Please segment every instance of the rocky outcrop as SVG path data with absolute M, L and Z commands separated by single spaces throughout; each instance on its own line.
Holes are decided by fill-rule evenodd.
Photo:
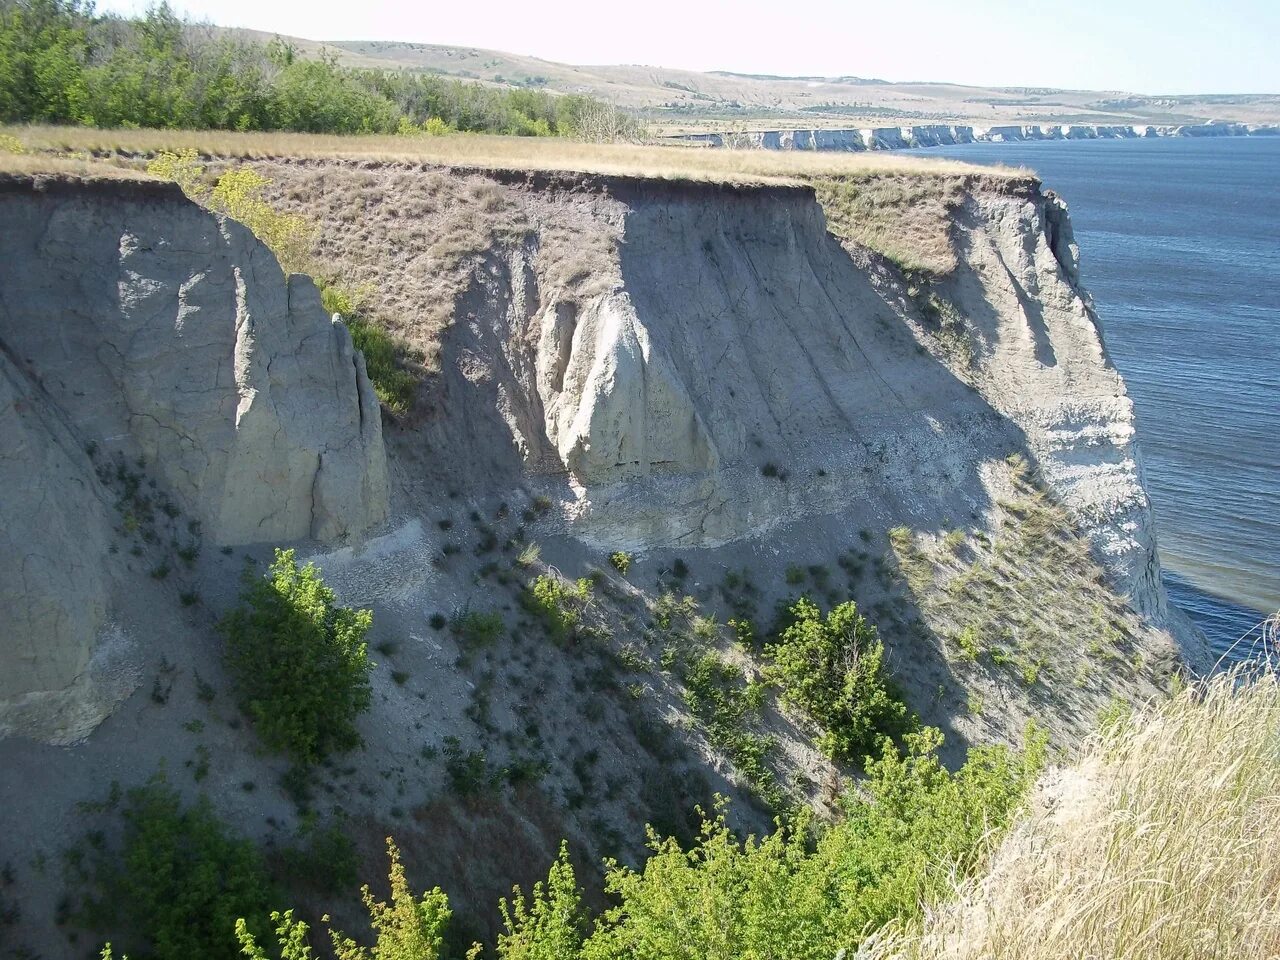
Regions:
M 285 277 L 269 250 L 240 225 L 207 212 L 164 185 L 55 183 L 40 191 L 18 181 L 4 185 L 0 205 L 6 228 L 0 239 L 0 340 L 84 441 L 151 463 L 186 513 L 201 520 L 205 534 L 219 544 L 279 541 L 310 537 L 329 541 L 361 533 L 386 517 L 387 486 L 379 407 L 360 358 L 343 324 L 330 322 L 308 277 Z
M 510 250 L 484 275 L 485 295 L 470 298 L 446 351 L 446 367 L 484 371 L 451 387 L 448 418 L 476 425 L 471 400 L 500 416 L 529 476 L 565 477 L 572 492 L 567 533 L 608 549 L 707 548 L 801 524 L 821 523 L 838 541 L 905 522 L 919 529 L 944 529 L 958 517 L 981 517 L 1002 495 L 989 484 L 990 466 L 1014 453 L 1031 456 L 1052 492 L 1089 536 L 1131 605 L 1160 624 L 1168 613 L 1136 444 L 1132 405 L 1105 349 L 1094 314 L 1079 284 L 1079 256 L 1064 203 L 1029 178 L 966 190 L 950 230 L 960 268 L 924 293 L 905 283 L 892 267 L 833 238 L 811 190 L 612 183 L 603 220 L 621 223 L 618 275 L 613 289 L 582 300 L 541 277 L 529 249 Z M 460 464 L 482 455 L 466 447 L 477 431 L 459 426 L 450 453 Z M 935 332 L 940 309 L 952 317 L 947 341 Z M 506 447 L 497 435 L 484 449 Z M 490 469 L 478 461 L 470 476 Z
M 115 504 L 118 493 L 103 491 L 87 451 L 143 465 L 159 490 L 215 544 L 246 544 L 311 538 L 330 541 L 356 536 L 385 520 L 388 491 L 378 402 L 345 326 L 330 321 L 309 278 L 284 276 L 274 257 L 246 228 L 191 204 L 175 187 L 146 183 L 10 178 L 0 182 L 0 483 L 0 622 L 0 731 L 16 729 L 57 740 L 83 735 L 110 707 L 110 698 L 93 682 L 91 661 L 113 613 L 113 531 L 125 521 Z

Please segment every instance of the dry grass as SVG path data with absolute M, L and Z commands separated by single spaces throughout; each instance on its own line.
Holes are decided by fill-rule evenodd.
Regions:
M 958 162 L 881 152 L 853 153 L 710 149 L 674 146 L 581 143 L 560 138 L 525 138 L 461 135 L 440 137 L 342 136 L 283 133 L 243 133 L 212 131 L 103 130 L 73 127 L 30 126 L 1 128 L 33 151 L 85 151 L 97 155 L 148 155 L 159 151 L 192 148 L 206 156 L 243 159 L 339 159 L 426 164 L 496 170 L 577 172 L 658 179 L 718 182 L 740 185 L 795 185 L 821 177 L 860 177 L 879 174 L 966 175 L 991 180 L 1027 179 L 1027 171 L 1001 167 L 981 167 Z
M 1271 960 L 1280 954 L 1280 680 L 1272 667 L 1218 676 L 1152 708 L 1146 716 L 1123 722 L 1088 744 L 1079 763 L 1044 790 L 1048 804 L 1018 827 L 995 854 L 987 876 L 961 890 L 960 899 L 929 916 L 922 931 L 886 935 L 858 953 L 861 960 L 1055 960 L 1087 957 L 1102 960 Z
M 155 181 L 155 179 L 142 170 L 112 162 L 84 157 L 69 157 L 27 153 L 12 153 L 0 151 L 0 175 L 25 176 L 55 176 L 88 179 L 108 179 L 142 181 Z
M 442 337 L 466 293 L 477 282 L 492 284 L 492 271 L 504 268 L 514 249 L 531 260 L 538 280 L 537 296 L 551 300 L 560 295 L 582 299 L 620 282 L 616 248 L 618 229 L 598 210 L 611 202 L 597 193 L 566 195 L 530 191 L 480 174 L 395 164 L 366 168 L 347 163 L 257 162 L 253 167 L 272 181 L 265 194 L 272 206 L 316 225 L 312 258 L 321 274 L 342 280 L 347 287 L 364 289 L 372 318 L 411 348 L 414 358 L 428 372 L 439 368 Z
M 904 269 L 942 275 L 949 273 L 957 267 L 957 256 L 951 240 L 952 216 L 965 197 L 966 176 L 947 173 L 926 175 L 915 172 L 881 172 L 874 175 L 823 177 L 814 182 L 817 197 L 825 212 L 829 229 L 837 236 L 854 241 L 881 253 Z

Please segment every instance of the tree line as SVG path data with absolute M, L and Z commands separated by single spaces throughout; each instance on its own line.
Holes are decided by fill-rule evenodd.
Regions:
M 0 121 L 127 127 L 328 133 L 442 133 L 456 131 L 529 136 L 573 136 L 599 140 L 636 138 L 641 131 L 635 119 L 594 98 L 533 90 L 492 88 L 419 72 L 344 68 L 329 51 L 307 59 L 292 45 L 278 38 L 263 44 L 178 18 L 164 2 L 135 19 L 97 12 L 89 0 L 0 0 Z

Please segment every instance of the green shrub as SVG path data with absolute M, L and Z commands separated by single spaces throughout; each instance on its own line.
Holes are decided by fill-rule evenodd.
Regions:
M 338 893 L 355 887 L 358 880 L 358 860 L 354 843 L 348 834 L 351 825 L 343 818 L 321 827 L 313 818 L 307 817 L 300 829 L 295 842 L 280 851 L 280 870 L 285 880 L 293 884 L 302 884 L 314 890 L 325 893 Z
M 390 903 L 375 900 L 366 884 L 362 889 L 362 898 L 369 915 L 374 942 L 371 947 L 360 944 L 336 930 L 329 931 L 335 957 L 339 960 L 439 960 L 444 943 L 444 933 L 451 915 L 447 897 L 438 887 L 417 896 L 410 890 L 396 845 L 388 837 L 387 846 L 391 865 L 389 874 L 391 897 Z M 311 960 L 315 956 L 307 944 L 308 925 L 293 918 L 293 911 L 272 914 L 281 960 Z M 250 960 L 267 960 L 268 956 L 259 945 L 251 929 L 242 920 L 235 923 L 234 932 L 240 944 L 242 955 Z
M 273 181 L 245 165 L 223 172 L 207 199 L 208 205 L 246 226 L 275 253 L 285 273 L 301 272 L 309 267 L 311 262 L 311 246 L 315 231 L 314 225 L 300 215 L 280 213 L 261 197 L 262 190 Z
M 961 659 L 971 662 L 976 661 L 980 655 L 982 650 L 981 643 L 976 627 L 971 624 L 963 628 L 955 639 L 961 653 Z
M 591 596 L 592 588 L 590 579 L 582 578 L 572 584 L 552 574 L 545 574 L 537 576 L 526 589 L 522 601 L 526 607 L 540 619 L 553 639 L 562 644 L 571 638 L 579 625 L 582 613 Z
M 367 288 L 353 289 L 335 282 L 318 280 L 322 303 L 327 313 L 339 315 L 347 325 L 354 345 L 364 356 L 369 377 L 382 404 L 394 413 L 404 414 L 411 408 L 418 380 L 407 367 L 407 349 L 405 344 L 375 322 L 369 315 Z
M 579 960 L 586 924 L 586 916 L 581 903 L 581 892 L 577 885 L 574 871 L 568 857 L 567 844 L 562 842 L 558 857 L 550 869 L 547 880 L 535 883 L 530 897 L 526 899 L 518 886 L 514 889 L 511 902 L 501 899 L 499 909 L 505 929 L 497 935 L 497 955 L 500 960 Z
M 332 590 L 325 586 L 314 564 L 298 569 L 293 550 L 277 550 L 267 578 L 248 577 L 239 606 L 218 624 L 226 642 L 226 660 L 241 708 L 251 717 L 260 738 L 271 749 L 288 753 L 300 764 L 317 762 L 331 752 L 355 748 L 360 742 L 354 719 L 370 705 L 369 662 L 364 638 L 372 623 L 371 613 L 339 606 Z
M 768 674 L 781 688 L 784 702 L 806 712 L 823 730 L 820 745 L 832 758 L 842 762 L 856 761 L 875 751 L 881 737 L 901 737 L 914 723 L 884 666 L 884 648 L 874 627 L 861 616 L 852 600 L 836 606 L 824 621 L 819 607 L 803 596 L 789 608 L 790 623 L 767 651 L 773 661 Z
M 237 955 L 233 931 L 237 918 L 246 918 L 249 930 L 265 931 L 268 906 L 275 897 L 260 852 L 251 840 L 235 835 L 216 817 L 206 797 L 185 809 L 178 795 L 160 776 L 126 793 L 121 814 L 123 830 L 118 851 L 100 847 L 89 878 L 94 890 L 80 921 L 99 933 L 135 934 L 148 943 L 150 953 L 158 957 L 179 957 L 194 960 L 232 959 Z
M 451 630 L 458 638 L 463 648 L 469 650 L 491 645 L 501 637 L 505 626 L 502 616 L 496 610 L 485 613 L 469 610 L 455 616 L 451 625 Z
M 639 871 L 610 862 L 605 888 L 618 899 L 599 919 L 581 954 L 585 960 L 607 960 L 638 956 L 663 960 L 691 957 L 740 957 L 824 960 L 855 950 L 868 934 L 889 922 L 909 923 L 920 919 L 925 908 L 951 895 L 956 881 L 974 875 L 991 845 L 1016 814 L 1043 761 L 1044 737 L 1030 736 L 1026 756 L 1019 758 L 1003 748 L 976 748 L 958 773 L 949 773 L 937 759 L 942 734 L 932 729 L 906 736 L 906 756 L 889 747 L 869 767 L 865 790 L 845 800 L 845 818 L 824 831 L 813 827 L 804 817 L 762 839 L 740 839 L 726 826 L 724 806 L 705 822 L 690 849 L 650 832 L 651 855 Z
M 630 553 L 622 551 L 618 551 L 611 554 L 609 558 L 611 564 L 621 575 L 626 576 L 633 559 Z

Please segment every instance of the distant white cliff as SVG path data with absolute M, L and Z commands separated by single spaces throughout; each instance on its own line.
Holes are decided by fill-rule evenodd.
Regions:
M 777 150 L 814 150 L 857 151 L 913 148 L 981 142 L 1015 142 L 1045 140 L 1120 139 L 1160 137 L 1228 137 L 1280 135 L 1280 125 L 1211 123 L 1169 126 L 1145 125 L 1075 125 L 1059 124 L 975 126 L 942 124 L 844 129 L 786 129 L 732 133 L 704 133 L 684 134 L 673 138 L 714 147 L 735 146 Z

